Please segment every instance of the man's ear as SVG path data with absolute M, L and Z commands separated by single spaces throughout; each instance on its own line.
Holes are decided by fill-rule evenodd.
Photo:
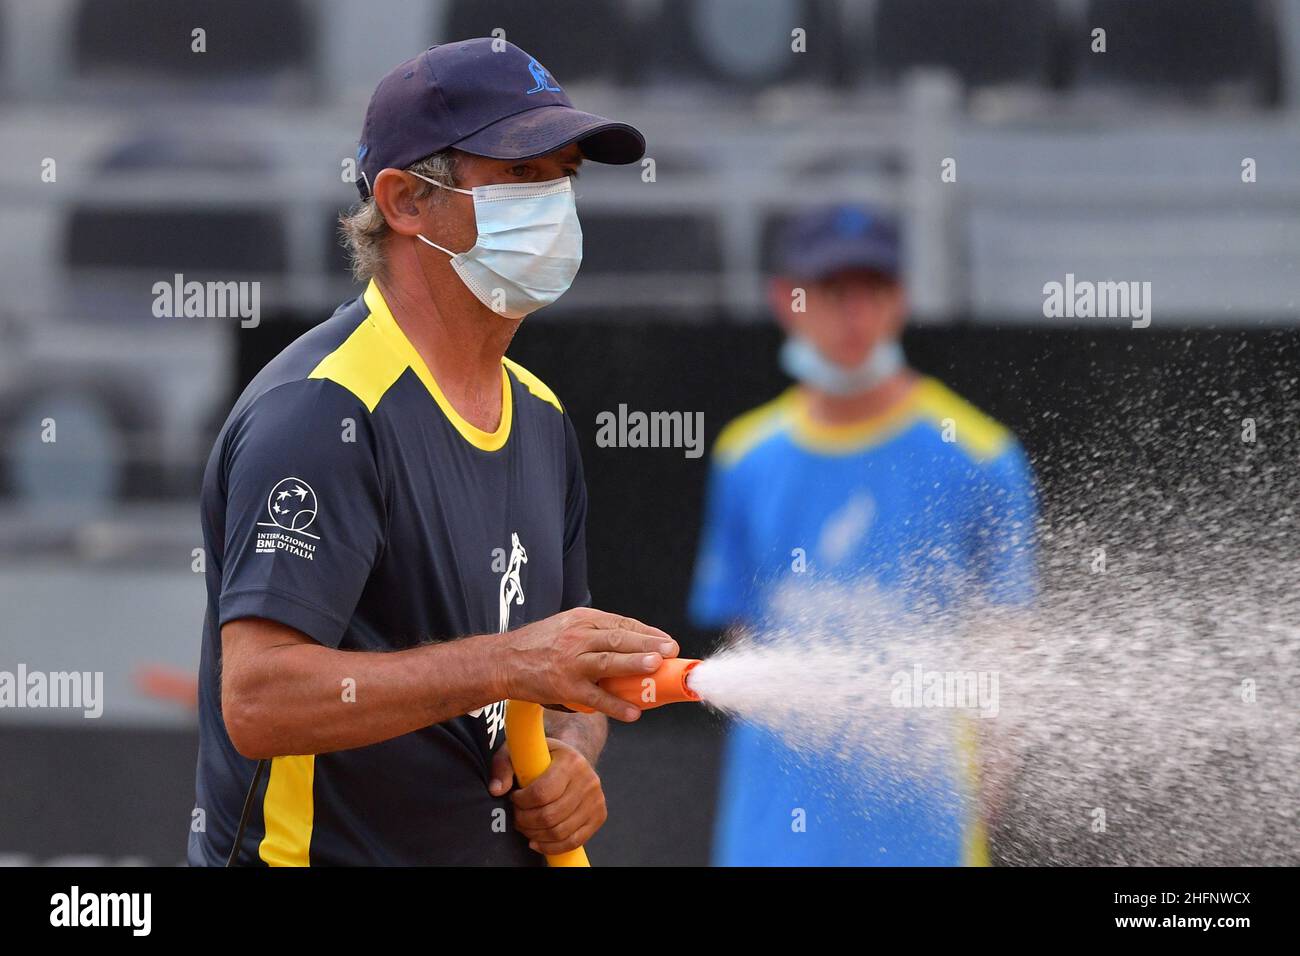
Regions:
M 767 286 L 767 291 L 769 307 L 781 326 L 789 332 L 797 328 L 799 316 L 796 311 L 806 307 L 806 290 L 788 277 L 780 276 L 769 279 Z
M 397 169 L 387 168 L 377 174 L 373 188 L 373 193 L 376 204 L 391 229 L 401 235 L 414 236 L 423 230 L 422 219 L 423 213 L 415 197 L 417 182 L 413 176 Z

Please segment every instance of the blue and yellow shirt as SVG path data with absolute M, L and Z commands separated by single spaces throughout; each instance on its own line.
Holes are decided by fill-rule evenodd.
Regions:
M 995 603 L 1023 603 L 1031 597 L 1034 585 L 1032 538 L 1034 511 L 1031 470 L 1013 435 L 935 380 L 921 377 L 902 402 L 882 417 L 853 426 L 831 427 L 812 420 L 797 388 L 731 422 L 715 444 L 703 533 L 690 603 L 692 621 L 703 627 L 770 624 L 775 594 L 788 594 L 804 581 L 867 582 L 910 603 L 951 600 L 950 585 L 956 579 Z M 949 865 L 983 860 L 982 837 L 970 811 L 968 769 L 955 744 L 950 779 L 918 780 L 903 766 L 879 772 L 869 788 L 843 789 L 844 769 L 798 757 L 767 731 L 739 722 L 729 735 L 715 837 L 714 861 L 724 865 Z M 803 832 L 790 825 L 796 807 L 807 822 Z
M 220 711 L 221 626 L 242 617 L 265 618 L 291 626 L 327 647 L 358 651 L 386 651 L 513 628 L 588 602 L 585 545 L 586 492 L 574 429 L 553 392 L 510 359 L 501 368 L 502 416 L 496 432 L 483 432 L 456 414 L 372 282 L 363 294 L 293 343 L 258 374 L 235 404 L 208 460 L 201 497 L 208 598 L 200 672 L 200 741 L 196 789 L 204 826 L 189 836 L 191 865 L 225 865 L 256 764 L 234 750 Z M 369 747 L 325 754 L 275 757 L 261 780 L 240 850 L 240 862 L 273 865 L 344 864 L 536 864 L 542 862 L 510 822 L 511 803 L 487 792 L 491 756 L 504 740 L 504 701 Z

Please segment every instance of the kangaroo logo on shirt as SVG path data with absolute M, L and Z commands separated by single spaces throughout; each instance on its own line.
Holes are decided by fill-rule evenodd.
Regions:
M 521 569 L 528 559 L 517 533 L 512 533 L 512 544 L 509 562 L 500 582 L 499 591 L 499 634 L 509 630 L 512 605 L 524 605 L 525 594 L 521 579 Z M 482 714 L 487 724 L 490 748 L 495 746 L 497 734 L 504 726 L 506 701 L 500 701 L 486 707 L 470 711 L 469 716 L 476 717 Z
M 528 563 L 527 555 L 519 540 L 518 533 L 512 533 L 512 544 L 511 553 L 507 568 L 502 577 L 499 592 L 499 633 L 504 633 L 509 630 L 511 604 L 523 605 L 525 600 L 524 591 L 520 578 L 522 565 Z

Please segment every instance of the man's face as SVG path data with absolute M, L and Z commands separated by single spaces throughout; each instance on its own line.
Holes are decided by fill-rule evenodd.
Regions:
M 568 176 L 576 177 L 583 161 L 579 148 L 574 144 L 540 157 L 526 160 L 501 160 L 459 152 L 456 156 L 456 187 L 469 190 L 477 186 L 511 183 L 537 183 L 551 181 Z M 432 237 L 442 245 L 457 252 L 466 251 L 477 241 L 477 229 L 472 196 L 438 189 L 424 213 L 430 220 L 424 234 Z
M 787 331 L 805 338 L 812 342 L 826 359 L 845 367 L 857 366 L 882 342 L 898 336 L 903 328 L 906 314 L 906 297 L 902 286 L 895 278 L 875 271 L 854 269 L 840 272 L 815 282 L 803 282 L 788 278 L 774 279 L 769 290 L 772 308 Z M 793 309 L 796 288 L 806 290 L 805 311 L 799 312 Z

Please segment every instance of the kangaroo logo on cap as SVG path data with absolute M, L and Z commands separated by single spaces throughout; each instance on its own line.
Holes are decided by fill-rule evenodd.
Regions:
M 536 84 L 534 88 L 526 90 L 526 94 L 532 94 L 545 91 L 554 92 L 563 92 L 560 86 L 551 84 L 548 80 L 549 72 L 533 57 L 529 60 L 528 69 Z

